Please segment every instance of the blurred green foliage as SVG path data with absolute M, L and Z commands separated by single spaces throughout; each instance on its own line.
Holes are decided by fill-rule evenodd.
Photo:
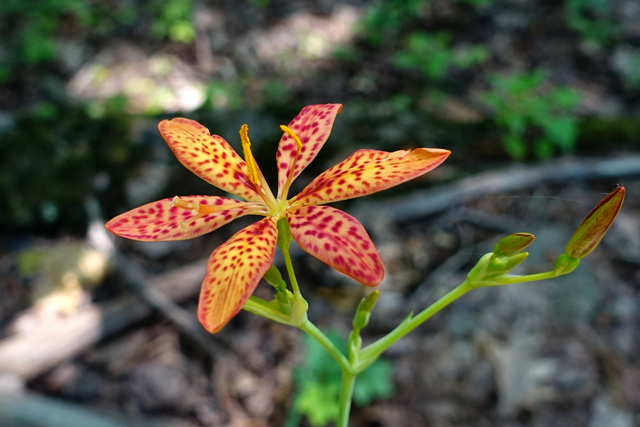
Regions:
M 305 353 L 304 364 L 293 371 L 296 390 L 293 409 L 289 415 L 286 427 L 300 426 L 300 415 L 304 415 L 312 427 L 320 427 L 325 426 L 334 421 L 338 414 L 338 402 L 341 383 L 341 373 L 340 368 L 322 346 L 315 340 L 306 334 L 303 338 Z M 394 391 L 392 379 L 393 367 L 391 363 L 384 359 L 379 359 L 357 376 L 353 397 L 354 403 L 359 406 L 367 406 L 375 399 L 383 399 L 391 397 Z M 326 336 L 344 353 L 346 349 L 346 341 L 335 332 L 329 331 Z
M 592 44 L 598 47 L 615 41 L 619 36 L 619 22 L 615 15 L 615 11 L 611 0 L 565 0 L 566 16 L 566 22 L 569 27 L 579 33 L 584 41 Z
M 13 120 L 3 123 L 0 129 L 0 182 L 0 229 L 15 231 L 26 229 L 42 232 L 64 228 L 74 229 L 86 223 L 83 202 L 89 195 L 100 193 L 105 203 L 122 200 L 125 183 L 140 164 L 143 152 L 142 144 L 135 144 L 132 140 L 132 118 L 123 113 L 116 101 L 115 105 L 105 105 L 99 119 L 92 115 L 91 109 L 84 107 L 63 107 L 47 103 L 38 104 L 28 111 L 16 115 Z
M 572 114 L 580 99 L 579 93 L 567 87 L 550 86 L 544 73 L 539 71 L 508 76 L 494 75 L 490 78 L 491 90 L 484 94 L 484 102 L 493 110 L 495 119 L 503 133 L 503 145 L 508 154 L 515 159 L 523 159 L 528 155 L 527 136 L 531 134 L 533 141 L 533 150 L 537 158 L 543 160 L 551 157 L 554 153 L 554 147 L 559 148 L 562 153 L 570 153 L 575 146 L 578 128 L 577 118 Z
M 502 76 L 495 74 L 486 74 L 479 66 L 489 59 L 490 53 L 487 45 L 481 43 L 471 44 L 454 40 L 453 32 L 447 30 L 427 31 L 415 28 L 424 25 L 429 21 L 422 17 L 426 8 L 434 4 L 427 0 L 406 2 L 401 6 L 392 0 L 386 0 L 374 5 L 364 19 L 364 39 L 380 48 L 382 44 L 393 45 L 392 35 L 397 39 L 410 28 L 400 49 L 392 56 L 391 63 L 398 69 L 413 72 L 414 83 L 401 83 L 392 99 L 403 99 L 403 105 L 417 106 L 427 112 L 436 112 L 455 95 L 457 102 L 472 105 L 475 101 L 460 90 L 470 83 L 469 77 L 460 76 L 460 71 L 470 70 L 474 72 L 472 80 L 486 82 L 487 90 L 478 94 L 482 104 L 489 108 L 489 119 L 494 121 L 502 135 L 502 145 L 506 153 L 513 159 L 524 160 L 532 153 L 540 160 L 549 158 L 557 152 L 568 153 L 575 147 L 578 131 L 578 123 L 574 113 L 580 99 L 578 92 L 567 87 L 553 86 L 548 82 L 546 73 L 541 69 L 535 69 L 511 76 Z M 466 3 L 474 7 L 487 7 L 493 5 L 492 1 L 460 1 L 450 0 L 451 4 Z M 573 10 L 594 5 L 577 4 L 575 0 L 568 0 L 567 8 Z
M 627 61 L 622 65 L 618 71 L 626 88 L 632 91 L 640 91 L 640 48 L 639 48 L 627 54 Z
M 193 4 L 192 0 L 151 0 L 150 5 L 150 9 L 154 17 L 151 29 L 153 35 L 159 39 L 168 38 L 174 41 L 190 44 L 195 40 L 195 27 L 192 19 L 193 11 Z
M 492 4 L 493 4 L 494 0 L 457 0 L 458 2 L 463 3 L 469 4 L 469 5 L 477 8 L 486 7 Z
M 361 23 L 361 32 L 368 43 L 374 46 L 379 46 L 387 38 L 391 36 L 396 36 L 403 27 L 418 20 L 421 15 L 423 9 L 429 2 L 429 0 L 383 0 L 368 9 Z
M 333 154 L 360 146 L 389 150 L 419 146 L 439 146 L 452 149 L 466 159 L 464 151 L 482 146 L 484 155 L 521 160 L 544 159 L 574 150 L 580 134 L 581 144 L 593 134 L 621 135 L 624 141 L 634 141 L 635 121 L 620 121 L 620 131 L 597 123 L 598 133 L 577 132 L 589 118 L 575 116 L 580 97 L 577 91 L 550 83 L 559 75 L 543 72 L 551 69 L 547 58 L 538 58 L 505 67 L 524 70 L 514 76 L 494 74 L 508 62 L 493 50 L 497 39 L 484 29 L 509 16 L 535 17 L 524 2 L 509 2 L 509 14 L 501 15 L 500 0 L 380 0 L 364 4 L 355 38 L 344 43 L 317 69 L 305 69 L 308 75 L 284 78 L 259 59 L 247 66 L 245 53 L 228 53 L 228 73 L 203 83 L 205 101 L 189 114 L 232 141 L 242 122 L 252 123 L 256 148 L 271 157 L 274 146 L 260 142 L 279 138 L 277 126 L 293 117 L 305 103 L 335 101 L 347 104 L 338 121 L 332 137 L 348 143 L 327 145 L 311 168 L 321 171 Z M 69 66 L 65 59 L 69 49 L 93 49 L 123 39 L 148 51 L 167 51 L 189 67 L 196 55 L 195 10 L 211 7 L 210 3 L 187 0 L 125 0 L 121 1 L 41 0 L 34 2 L 7 0 L 0 2 L 0 31 L 4 38 L 0 48 L 0 77 L 7 111 L 0 112 L 0 189 L 6 196 L 0 203 L 1 228 L 52 227 L 56 224 L 84 224 L 77 220 L 83 198 L 95 189 L 96 177 L 107 175 L 112 180 L 104 202 L 108 208 L 139 161 L 140 135 L 132 135 L 132 127 L 142 119 L 158 139 L 153 124 L 164 107 L 147 110 L 147 118 L 127 116 L 125 97 L 72 106 L 65 86 L 78 63 Z M 616 72 L 623 98 L 634 101 L 640 88 L 640 54 L 633 42 L 623 38 L 621 14 L 612 0 L 566 0 L 546 7 L 559 13 L 553 29 L 579 43 L 583 62 L 591 51 L 617 53 L 584 72 Z M 247 15 L 283 19 L 298 9 L 267 0 L 251 0 L 239 7 L 253 8 Z M 146 86 L 150 79 L 127 81 L 139 93 L 144 90 L 162 99 L 171 90 L 160 83 Z M 529 49 L 541 50 L 511 31 L 509 51 L 520 43 Z M 96 65 L 94 78 L 103 83 L 110 71 L 109 65 Z M 76 57 L 87 60 L 86 52 Z M 223 14 L 233 9 L 221 7 Z M 312 60 L 297 52 L 302 60 Z
M 192 17 L 193 11 L 193 0 L 147 0 L 140 2 L 128 1 L 114 2 L 75 0 L 39 0 L 35 2 L 19 0 L 3 0 L 0 4 L 0 26 L 6 38 L 0 47 L 0 83 L 9 81 L 25 66 L 32 66 L 55 60 L 58 54 L 55 36 L 71 35 L 81 30 L 87 42 L 96 37 L 107 37 L 113 33 L 138 25 L 141 17 L 149 16 L 151 34 L 157 39 L 167 38 L 173 41 L 191 44 L 195 38 L 195 28 Z
M 441 31 L 434 34 L 419 31 L 409 34 L 405 44 L 405 48 L 394 55 L 393 61 L 396 66 L 403 69 L 417 70 L 423 73 L 429 80 L 440 81 L 446 77 L 451 68 L 467 69 L 485 60 L 488 55 L 487 47 L 480 45 L 474 45 L 466 49 L 453 49 L 452 44 L 452 36 L 449 32 Z
M 71 20 L 85 26 L 89 24 L 91 20 L 90 5 L 82 0 L 41 0 L 35 4 L 19 0 L 6 0 L 0 3 L 0 28 L 6 29 L 11 28 L 15 29 L 14 37 L 6 39 L 0 49 L 3 59 L 0 71 L 0 82 L 7 81 L 20 64 L 25 63 L 31 65 L 54 59 L 56 54 L 56 48 L 51 36 L 57 31 L 62 19 Z

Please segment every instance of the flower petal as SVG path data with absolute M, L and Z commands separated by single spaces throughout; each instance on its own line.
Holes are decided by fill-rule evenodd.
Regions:
M 306 251 L 335 269 L 368 286 L 376 286 L 381 282 L 384 276 L 384 267 L 378 251 L 362 225 L 353 217 L 344 212 L 328 206 L 302 206 L 286 210 L 286 216 L 290 225 L 291 234 L 301 247 Z
M 117 216 L 106 223 L 105 227 L 113 233 L 126 238 L 143 241 L 161 241 L 190 239 L 210 232 L 235 219 L 244 215 L 260 213 L 259 209 L 248 203 L 228 198 L 212 196 L 186 196 L 179 198 L 185 202 L 197 202 L 201 205 L 220 207 L 216 212 L 203 214 L 191 209 L 184 209 L 173 205 L 173 199 L 169 198 L 146 204 Z
M 368 195 L 398 185 L 430 171 L 442 163 L 450 154 L 450 150 L 426 148 L 420 148 L 412 150 L 402 150 L 391 152 L 364 149 L 357 151 L 345 160 L 322 173 L 317 177 L 291 201 L 291 205 L 315 205 Z
M 208 129 L 197 122 L 186 118 L 175 118 L 171 120 L 164 120 L 158 124 L 159 131 L 169 147 L 181 163 L 192 172 L 209 183 L 222 190 L 240 197 L 248 201 L 260 201 L 261 199 L 249 179 L 245 162 L 221 136 L 211 135 Z
M 278 197 L 279 197 L 288 178 L 289 172 L 297 156 L 291 180 L 295 179 L 311 162 L 316 156 L 328 138 L 337 114 L 342 110 L 342 104 L 320 104 L 305 106 L 298 115 L 287 125 L 300 139 L 302 143 L 301 154 L 297 155 L 296 145 L 292 137 L 285 133 L 280 141 L 276 156 L 278 171 Z
M 276 220 L 272 217 L 268 217 L 241 230 L 213 252 L 209 259 L 206 275 L 202 284 L 198 308 L 198 319 L 206 330 L 212 333 L 216 333 L 233 317 L 241 310 L 245 302 L 254 291 L 260 280 L 272 264 L 277 240 Z

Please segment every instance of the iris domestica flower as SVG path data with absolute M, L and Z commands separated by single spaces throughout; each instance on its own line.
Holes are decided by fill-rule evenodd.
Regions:
M 308 105 L 286 126 L 280 126 L 284 133 L 277 148 L 278 195 L 272 193 L 251 152 L 247 126 L 243 125 L 240 131 L 244 161 L 222 137 L 210 134 L 209 130 L 195 121 L 183 118 L 162 121 L 159 125 L 160 133 L 177 158 L 187 169 L 219 189 L 243 199 L 203 195 L 168 198 L 147 204 L 115 217 L 105 225 L 108 230 L 122 237 L 144 241 L 184 240 L 208 233 L 237 218 L 247 215 L 256 215 L 265 217 L 241 230 L 211 254 L 201 289 L 198 310 L 198 319 L 207 331 L 216 333 L 240 310 L 272 263 L 277 243 L 277 223 L 280 218 L 286 218 L 290 226 L 291 235 L 303 249 L 335 269 L 368 286 L 376 286 L 383 280 L 384 269 L 379 253 L 362 225 L 351 215 L 323 204 L 367 195 L 389 188 L 424 174 L 441 164 L 450 154 L 449 150 L 424 148 L 391 152 L 365 149 L 357 151 L 345 160 L 322 173 L 297 195 L 289 199 L 288 193 L 292 182 L 316 156 L 328 138 L 336 116 L 342 108 L 341 104 Z

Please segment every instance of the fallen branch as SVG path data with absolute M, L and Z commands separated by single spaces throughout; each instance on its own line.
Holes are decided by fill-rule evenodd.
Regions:
M 136 296 L 128 295 L 108 303 L 91 305 L 70 316 L 49 322 L 28 333 L 11 336 L 0 342 L 0 371 L 14 374 L 25 380 L 30 379 L 62 362 L 75 356 L 88 347 L 105 337 L 116 333 L 129 325 L 150 315 L 152 311 L 151 307 L 141 303 Z M 197 294 L 205 269 L 206 259 L 175 270 L 162 276 L 149 280 L 147 286 L 156 290 L 172 301 L 180 302 Z
M 144 280 L 143 270 L 137 265 L 121 254 L 117 253 L 115 257 L 117 268 L 124 280 L 133 291 L 146 303 L 157 310 L 181 331 L 201 347 L 213 355 L 220 353 L 221 347 L 216 340 L 212 339 L 212 335 L 204 329 L 196 319 L 195 313 L 191 313 L 179 306 L 175 301 L 184 299 L 177 295 L 173 297 L 160 288 Z M 206 267 L 201 265 L 199 277 L 204 277 Z M 183 283 L 179 280 L 174 283 L 173 288 L 181 287 Z M 192 294 L 197 293 L 199 286 L 192 290 Z
M 45 397 L 19 390 L 4 390 L 0 384 L 0 425 L 7 426 L 34 426 L 59 427 L 116 427 L 126 425 L 133 425 L 141 427 L 186 427 L 194 425 L 179 419 L 165 417 L 160 418 L 138 415 L 125 417 L 119 414 L 95 411 L 80 405 L 49 397 Z

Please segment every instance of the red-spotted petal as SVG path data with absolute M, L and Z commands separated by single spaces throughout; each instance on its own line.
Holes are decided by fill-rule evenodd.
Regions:
M 179 161 L 189 170 L 207 182 L 222 190 L 240 197 L 248 201 L 261 201 L 260 197 L 256 191 L 248 176 L 245 162 L 221 136 L 211 135 L 208 129 L 197 122 L 186 118 L 175 118 L 171 120 L 164 120 L 158 124 L 158 128 L 162 136 Z
M 250 214 L 260 214 L 260 208 L 248 203 L 223 197 L 209 196 L 187 196 L 179 198 L 186 203 L 196 202 L 204 207 L 202 211 L 206 210 L 211 205 L 216 211 L 204 214 L 192 209 L 185 209 L 172 205 L 173 199 L 169 198 L 146 204 L 117 216 L 106 223 L 105 227 L 113 233 L 123 237 L 135 240 L 150 241 L 184 240 L 202 235 L 214 230 L 238 217 Z
M 216 333 L 234 316 L 241 310 L 244 304 L 255 289 L 260 280 L 272 264 L 277 240 L 276 220 L 272 217 L 268 217 L 245 228 L 237 233 L 213 252 L 209 259 L 206 275 L 202 284 L 198 308 L 198 319 L 206 330 L 212 333 Z
M 317 177 L 291 201 L 291 205 L 314 205 L 364 196 L 395 186 L 417 177 L 437 167 L 449 156 L 450 151 L 443 149 L 419 148 L 419 149 L 391 152 L 363 149 L 357 151 L 345 160 L 322 173 Z
M 303 206 L 286 210 L 286 216 L 289 222 L 292 236 L 304 250 L 337 270 L 368 286 L 376 286 L 381 282 L 384 276 L 384 267 L 378 251 L 362 225 L 353 217 L 344 212 L 328 206 Z
M 297 147 L 292 137 L 285 133 L 280 141 L 276 156 L 278 171 L 278 198 L 280 196 L 294 161 L 297 157 L 291 179 L 295 179 L 302 171 L 316 156 L 328 138 L 337 114 L 342 110 L 342 104 L 320 104 L 305 106 L 298 115 L 287 125 L 300 139 L 302 143 L 300 156 L 297 152 Z

